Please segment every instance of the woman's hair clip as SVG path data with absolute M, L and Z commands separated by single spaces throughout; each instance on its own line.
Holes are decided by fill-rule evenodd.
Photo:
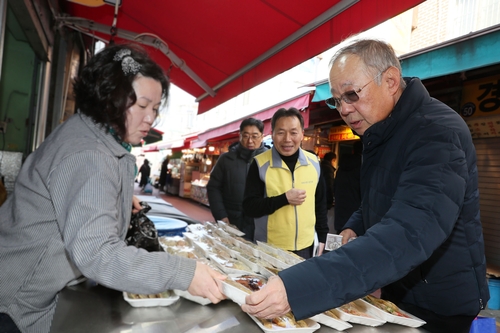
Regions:
M 140 64 L 131 57 L 131 50 L 129 49 L 123 49 L 118 51 L 115 55 L 113 59 L 115 61 L 121 61 L 121 63 L 122 69 L 125 75 L 127 75 L 131 74 L 136 75 L 139 71 L 141 69 L 142 65 Z

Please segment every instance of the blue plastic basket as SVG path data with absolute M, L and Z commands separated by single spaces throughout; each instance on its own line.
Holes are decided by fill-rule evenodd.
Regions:
M 499 310 L 500 308 L 500 279 L 497 279 L 492 278 L 488 279 L 488 284 L 490 295 L 490 299 L 487 304 L 489 309 L 494 310 Z
M 478 316 L 472 323 L 470 331 L 470 333 L 496 333 L 496 323 L 495 318 L 484 317 L 480 317 Z
M 148 218 L 154 223 L 156 228 L 158 232 L 158 236 L 183 236 L 183 232 L 186 232 L 187 223 L 183 221 L 177 219 L 157 216 L 149 216 L 148 214 Z

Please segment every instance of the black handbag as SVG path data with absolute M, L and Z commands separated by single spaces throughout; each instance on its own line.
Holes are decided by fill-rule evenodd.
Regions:
M 125 240 L 128 246 L 129 245 L 144 249 L 149 252 L 160 251 L 164 251 L 163 247 L 159 244 L 158 233 L 154 224 L 145 214 L 152 208 L 145 202 L 140 202 L 142 209 L 138 213 L 132 214 L 129 228 Z

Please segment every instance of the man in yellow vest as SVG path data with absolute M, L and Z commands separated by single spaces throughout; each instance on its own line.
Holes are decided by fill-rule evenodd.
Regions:
M 317 233 L 319 242 L 318 252 L 319 256 L 323 251 L 328 231 L 324 181 L 321 177 L 320 166 L 317 156 L 300 148 L 304 133 L 304 121 L 300 111 L 294 108 L 287 109 L 281 108 L 274 114 L 271 122 L 273 145 L 272 149 L 256 156 L 250 167 L 247 177 L 243 207 L 245 214 L 255 218 L 255 240 L 264 241 L 297 254 L 306 259 L 313 256 L 313 251 L 315 232 Z

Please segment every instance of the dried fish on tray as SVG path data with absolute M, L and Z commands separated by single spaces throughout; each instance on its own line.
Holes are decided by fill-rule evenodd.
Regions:
M 280 269 L 285 269 L 292 266 L 286 263 L 285 263 L 284 259 L 277 254 L 273 252 L 269 251 L 264 248 L 260 248 L 259 250 L 261 259 L 269 263 L 273 266 Z
M 348 322 L 360 324 L 374 327 L 379 326 L 385 323 L 386 321 L 378 316 L 366 303 L 360 300 L 356 300 L 349 303 L 345 304 L 338 308 L 339 312 L 338 312 L 340 319 Z
M 389 322 L 397 324 L 416 328 L 421 326 L 425 324 L 426 322 L 417 317 L 398 308 L 396 305 L 389 301 L 385 300 L 369 295 L 368 295 L 361 299 L 364 302 L 376 312 L 378 316 Z
M 218 222 L 217 220 L 218 225 L 222 228 L 227 232 L 234 235 L 239 236 L 243 236 L 246 234 L 235 227 L 232 227 L 231 225 L 219 220 Z
M 272 244 L 260 241 L 257 241 L 257 243 L 260 248 L 260 249 L 264 249 L 266 253 L 271 254 L 276 254 L 279 260 L 284 262 L 288 265 L 294 265 L 301 262 L 305 260 L 305 259 L 292 252 L 282 249 Z
M 210 260 L 224 272 L 227 274 L 248 274 L 252 273 L 251 268 L 246 265 L 242 262 L 236 259 L 229 258 L 225 258 L 217 254 L 213 253 L 208 256 Z
M 243 252 L 249 255 L 251 255 L 255 257 L 260 257 L 260 253 L 259 249 L 257 245 L 251 242 L 240 237 L 234 237 L 233 240 L 235 244 L 235 245 L 239 247 L 241 251 L 239 252 Z
M 170 305 L 176 302 L 180 297 L 174 294 L 170 291 L 166 291 L 158 294 L 148 294 L 150 295 L 143 294 L 138 294 L 123 292 L 124 300 L 128 302 L 131 306 L 136 307 L 145 307 L 166 306 Z
M 224 295 L 236 303 L 241 305 L 245 303 L 245 297 L 250 294 L 254 291 L 259 289 L 267 283 L 267 280 L 263 277 L 249 273 L 247 274 L 229 274 L 227 279 L 221 282 Z
M 320 328 L 320 324 L 311 319 L 300 320 L 296 321 L 292 313 L 289 313 L 283 316 L 271 319 L 262 319 L 249 315 L 257 324 L 264 332 L 275 332 L 298 333 L 308 333 L 313 332 Z

